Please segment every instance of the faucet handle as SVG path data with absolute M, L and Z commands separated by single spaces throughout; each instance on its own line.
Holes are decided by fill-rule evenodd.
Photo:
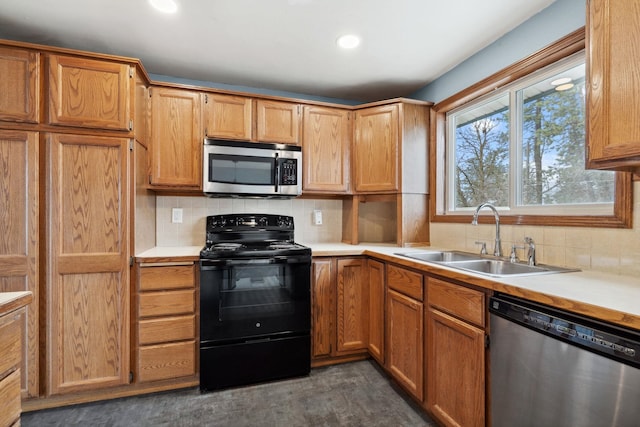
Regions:
M 518 258 L 516 249 L 524 249 L 524 246 L 517 246 L 516 244 L 512 244 L 512 246 L 509 260 L 510 262 L 515 263 L 519 261 L 519 258 Z
M 481 245 L 480 255 L 487 255 L 487 253 L 486 242 L 480 241 L 475 241 L 476 246 L 477 245 Z

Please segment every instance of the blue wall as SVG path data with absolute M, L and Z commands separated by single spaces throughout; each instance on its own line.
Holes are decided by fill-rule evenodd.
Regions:
M 557 0 L 551 5 L 487 47 L 469 58 L 431 83 L 410 95 L 411 98 L 429 101 L 436 103 L 453 95 L 481 80 L 547 46 L 585 25 L 586 11 L 586 0 Z

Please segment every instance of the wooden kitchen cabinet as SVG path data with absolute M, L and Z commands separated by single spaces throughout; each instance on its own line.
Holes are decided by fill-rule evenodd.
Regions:
M 150 264 L 141 263 L 137 267 L 137 290 L 135 298 L 137 302 L 137 310 L 134 326 L 137 340 L 134 344 L 134 378 L 140 383 L 162 380 L 167 380 L 195 376 L 197 372 L 196 357 L 198 348 L 197 335 L 195 268 L 193 262 L 188 263 Z
M 348 110 L 326 107 L 306 105 L 303 109 L 302 139 L 303 159 L 303 192 L 310 193 L 347 194 L 350 190 L 349 167 L 350 158 L 351 128 L 350 118 L 351 114 Z
M 35 123 L 39 122 L 40 90 L 40 54 L 35 51 L 12 47 L 0 47 L 0 95 L 0 121 Z
M 45 141 L 47 165 L 46 174 L 47 189 L 46 196 L 47 274 L 44 291 L 46 298 L 46 389 L 48 395 L 53 395 L 104 388 L 128 383 L 129 373 L 129 155 L 129 139 L 125 138 L 61 134 L 48 134 Z
M 387 343 L 386 348 L 386 367 L 396 381 L 400 384 L 419 401 L 423 401 L 424 391 L 424 365 L 423 350 L 424 346 L 423 283 L 423 275 L 409 270 L 391 264 L 387 265 L 386 322 Z
M 355 128 L 353 156 L 354 162 L 355 192 L 382 191 L 397 192 L 399 188 L 398 165 L 399 147 L 399 131 L 398 124 L 399 107 L 395 104 L 362 109 L 355 112 Z
M 205 136 L 210 137 L 228 139 L 250 140 L 252 136 L 253 119 L 252 108 L 252 99 L 247 97 L 221 94 L 208 93 L 204 95 L 203 100 L 204 104 L 203 109 Z
M 368 350 L 370 354 L 380 365 L 384 365 L 385 339 L 385 263 L 368 258 L 367 263 L 367 273 L 369 285 L 369 333 Z
M 0 345 L 0 402 L 2 405 L 2 411 L 0 411 L 0 426 L 16 426 L 20 424 L 21 404 L 21 380 L 20 365 L 21 367 L 22 338 L 21 326 L 24 315 L 24 305 L 17 309 L 13 309 L 6 311 L 0 306 Z
M 23 397 L 34 397 L 38 395 L 39 383 L 39 297 L 38 286 L 40 270 L 40 259 L 39 255 L 40 235 L 38 223 L 39 213 L 39 145 L 38 132 L 0 130 L 0 162 L 3 166 L 0 170 L 0 180 L 2 187 L 0 194 L 0 228 L 3 236 L 0 242 L 0 292 L 32 291 L 33 300 L 22 317 L 25 351 L 22 360 L 21 375 L 21 388 Z
M 485 398 L 485 353 L 485 293 L 437 279 L 429 278 L 429 286 L 427 294 L 428 308 L 426 317 L 427 327 L 426 351 L 427 357 L 427 390 L 426 409 L 445 426 L 484 426 L 486 417 Z
M 354 123 L 353 162 L 354 189 L 356 193 L 399 193 L 428 194 L 428 156 L 427 152 L 428 138 L 428 104 L 403 101 L 373 106 L 356 110 Z
M 51 54 L 47 56 L 49 97 L 48 106 L 48 123 L 53 125 L 72 126 L 87 128 L 128 131 L 133 130 L 133 119 L 131 103 L 132 78 L 134 74 L 133 66 L 125 63 L 71 56 Z
M 312 363 L 315 366 L 360 358 L 367 355 L 368 339 L 368 284 L 366 280 L 366 260 L 361 258 L 326 257 L 328 258 L 314 258 L 312 262 Z
M 366 260 L 362 257 L 352 259 L 338 259 L 337 264 L 337 354 L 349 352 L 366 350 L 368 346 L 368 314 L 369 302 L 368 283 L 366 279 Z
M 151 92 L 151 109 L 152 113 L 151 138 L 151 170 L 150 183 L 153 188 L 201 190 L 202 186 L 202 162 L 203 140 L 204 136 L 201 117 L 201 92 L 163 87 L 152 87 Z
M 146 149 L 148 149 L 150 144 L 151 130 L 151 106 L 149 92 L 149 84 L 144 77 L 142 72 L 137 69 L 135 79 L 134 111 L 135 113 L 134 129 L 135 139 Z
M 586 36 L 587 88 L 587 167 L 594 169 L 627 170 L 638 171 L 640 166 L 640 89 L 640 66 L 637 61 L 638 47 L 640 43 L 640 0 L 587 0 Z
M 262 142 L 266 142 L 292 144 L 299 145 L 300 137 L 300 104 L 288 102 L 257 99 L 256 103 L 257 107 L 257 141 Z

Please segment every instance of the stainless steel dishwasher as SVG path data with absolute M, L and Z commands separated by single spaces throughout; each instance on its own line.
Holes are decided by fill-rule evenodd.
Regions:
M 490 342 L 491 418 L 493 427 L 606 427 L 640 427 L 640 332 L 626 329 L 543 305 L 503 295 L 497 295 L 490 299 Z

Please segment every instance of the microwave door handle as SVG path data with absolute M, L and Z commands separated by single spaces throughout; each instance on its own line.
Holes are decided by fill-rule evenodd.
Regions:
M 280 170 L 278 162 L 278 153 L 275 154 L 274 163 L 274 173 L 275 189 L 275 193 L 278 193 L 278 189 L 280 177 Z

